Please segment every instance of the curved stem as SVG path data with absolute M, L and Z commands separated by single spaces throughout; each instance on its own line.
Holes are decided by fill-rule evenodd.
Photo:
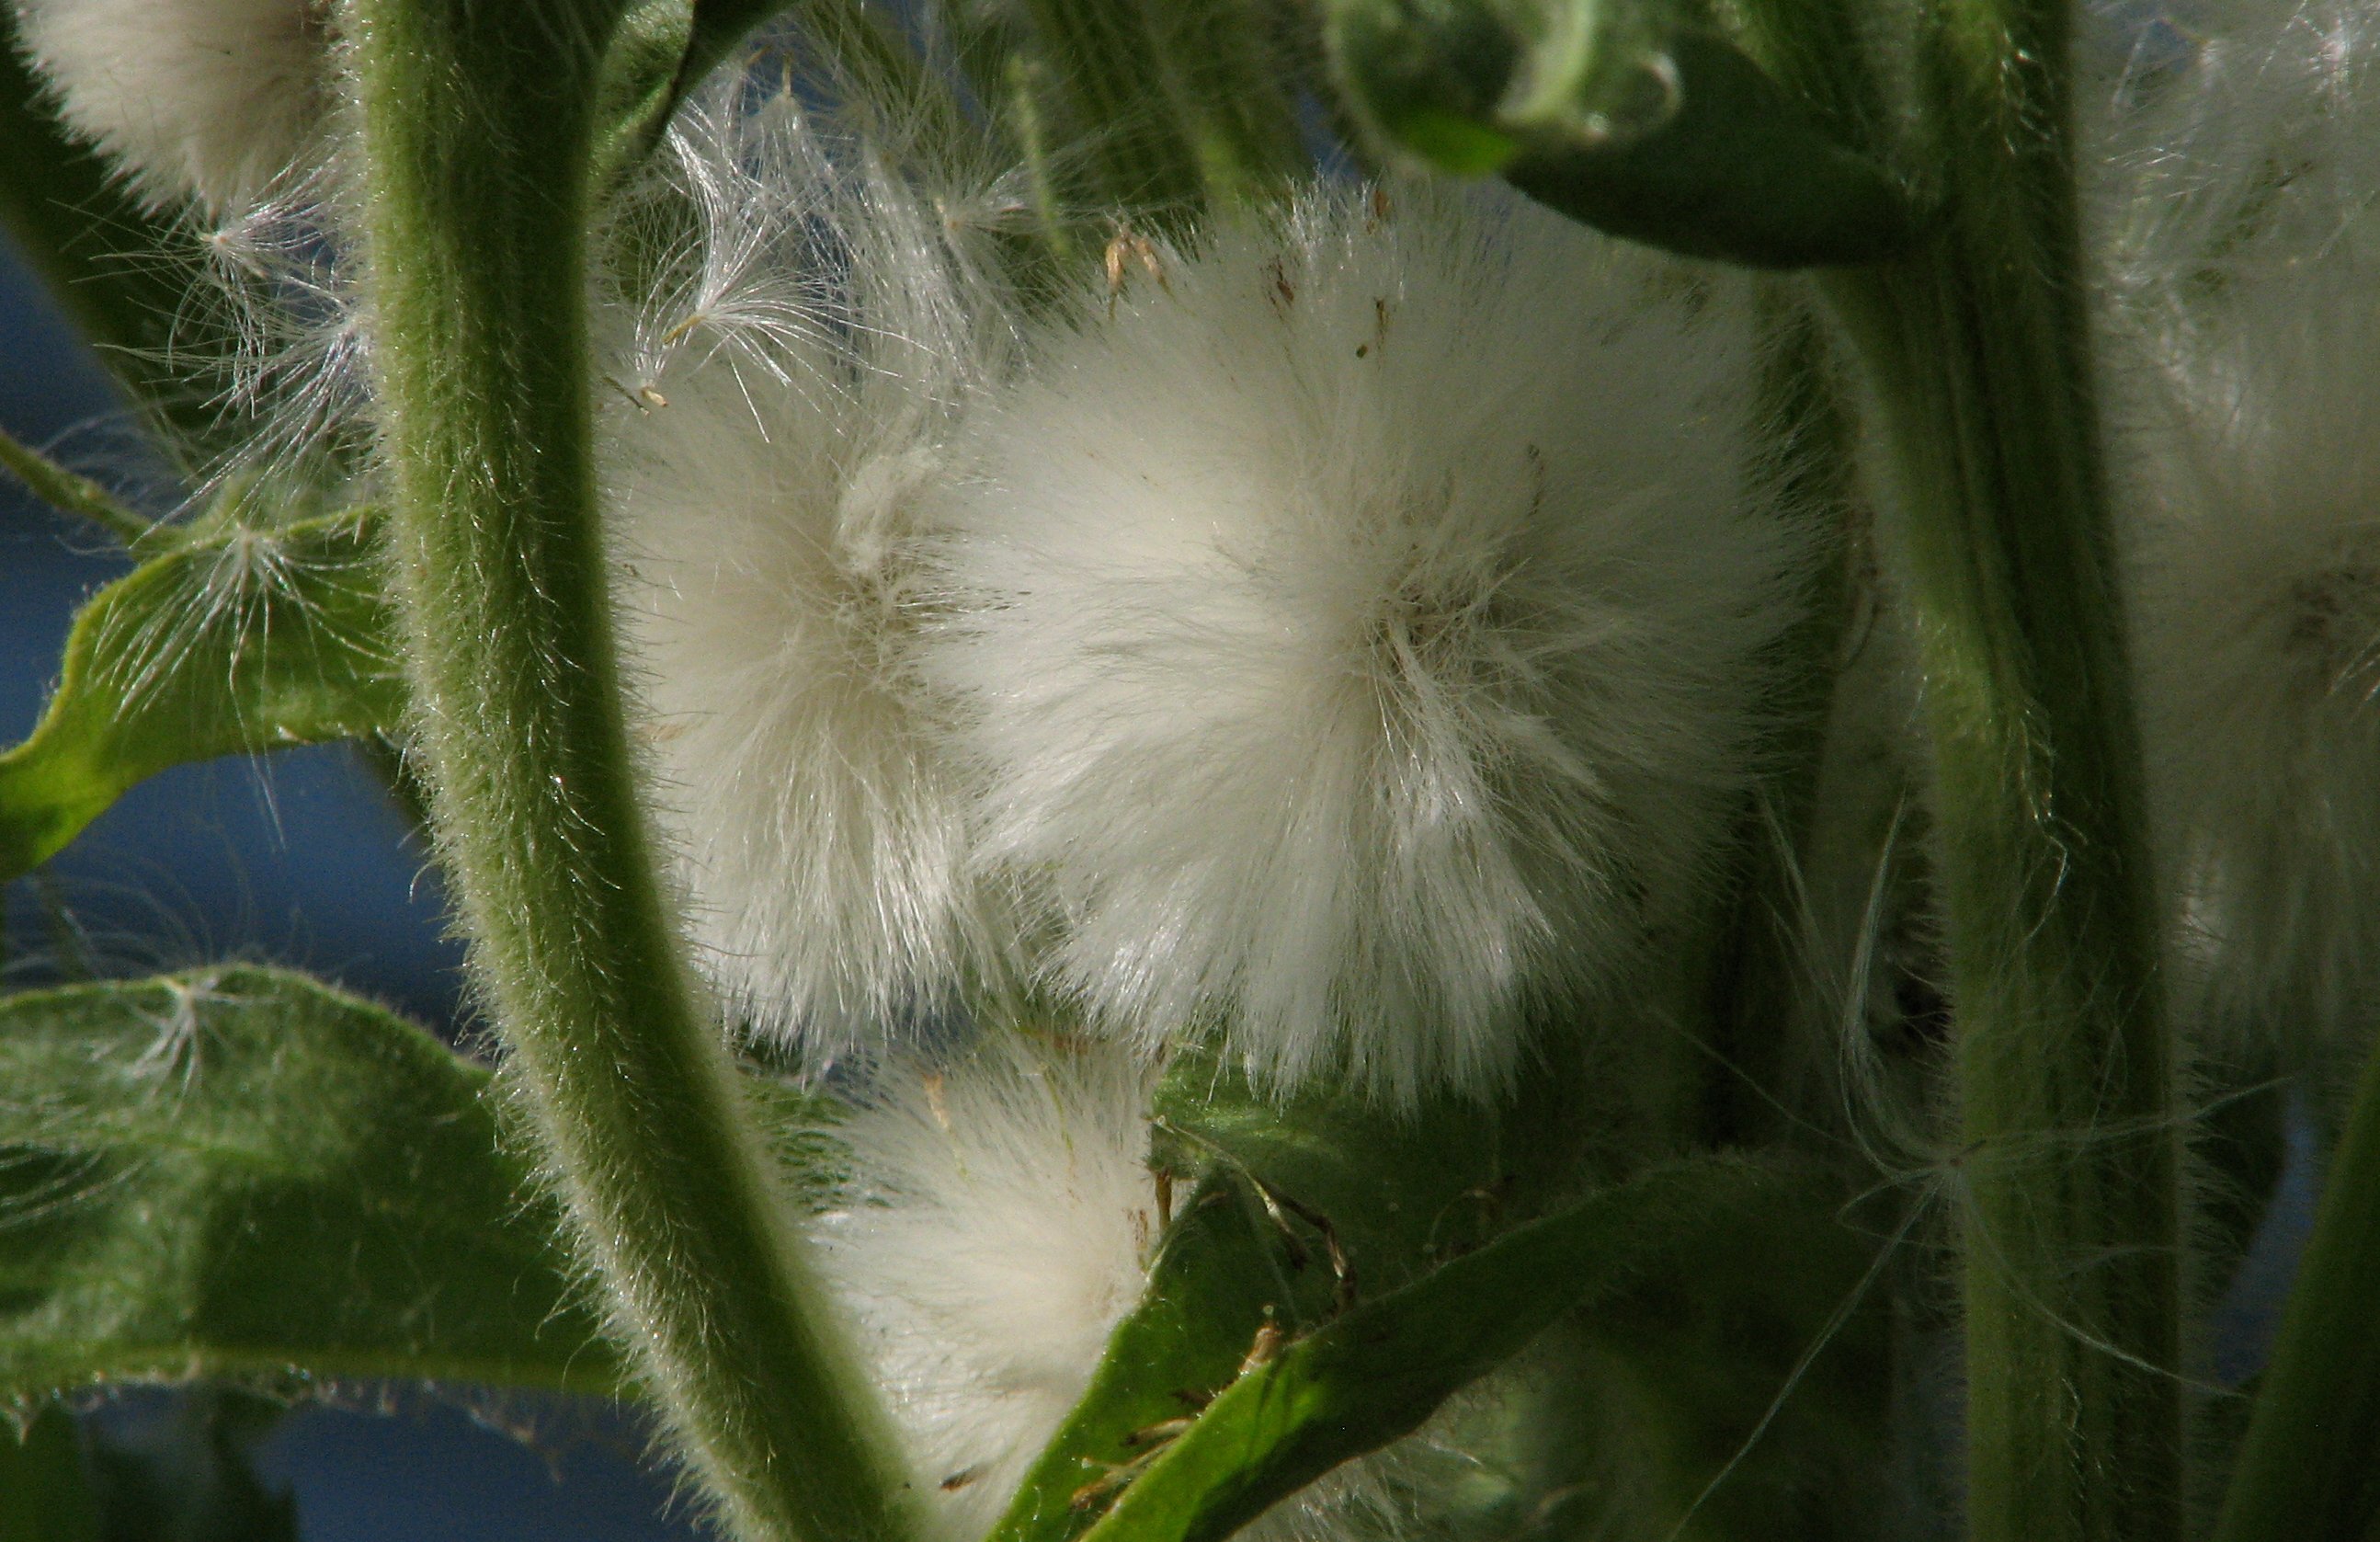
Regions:
M 592 471 L 583 269 L 597 82 L 622 0 L 358 0 L 350 16 L 365 127 L 375 349 L 394 473 L 397 584 L 442 843 L 474 938 L 474 963 L 549 1174 L 565 1201 L 581 1262 L 601 1284 L 613 1326 L 686 1460 L 737 1537 L 899 1542 L 908 1526 L 890 1451 L 787 1230 L 722 1042 L 695 1004 L 654 872 L 630 771 Z

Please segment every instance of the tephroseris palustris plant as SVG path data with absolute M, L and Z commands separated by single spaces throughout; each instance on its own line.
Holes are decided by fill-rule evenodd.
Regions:
M 23 34 L 63 115 L 212 266 L 235 398 L 190 512 L 152 531 L 29 449 L 8 457 L 47 494 L 129 535 L 140 571 L 91 602 L 47 728 L 0 764 L 0 820 L 30 863 L 160 766 L 350 733 L 411 738 L 530 1141 L 572 1213 L 571 1245 L 695 1483 L 740 1534 L 1048 1542 L 1216 1533 L 1354 1457 L 1259 1528 L 1892 1536 L 1878 1451 L 1954 1483 L 1976 1536 L 2168 1538 L 2183 1526 L 2188 1301 L 2223 1249 L 2182 1251 L 2179 1038 L 2344 1083 L 2365 1038 L 2371 593 L 2357 350 L 2365 110 L 2351 26 L 2319 61 L 2277 16 L 2075 67 L 2069 8 L 2041 0 L 1943 0 L 1886 23 L 1818 0 L 1705 6 L 1045 0 L 1002 10 L 800 13 L 745 51 L 754 4 L 312 6 L 306 0 L 25 0 Z M 2226 1524 L 2243 1537 L 2369 1507 L 2339 1462 L 2289 1462 L 2293 1410 L 2358 1402 L 2371 1373 L 2344 1351 L 2359 1256 L 2320 1244 Z M 253 1057 L 186 1055 L 231 1023 L 198 977 L 31 1002 L 56 1062 L 231 1078 L 300 1134 Z M 10 1282 L 51 1317 L 0 1314 L 0 1367 L 56 1364 L 93 1299 L 53 1241 Z M 1322 55 L 1358 151 L 1512 184 L 1316 168 L 1291 111 Z M 124 1113 L 82 1082 L 0 1095 L 0 1146 L 75 1160 L 57 1109 Z M 333 1367 L 454 1344 L 298 1309 L 278 1337 Z M 1464 1279 L 1532 1322 L 1598 1292 L 1554 1345 L 1467 1349 Z M 1950 1276 L 1962 1305 L 1962 1407 L 1916 1408 L 1927 1341 Z M 1550 1281 L 1510 1262 L 1548 1234 L 1592 1238 L 1596 1266 Z M 536 1263 L 419 1239 L 424 1275 Z M 254 1261 L 192 1214 L 174 1235 L 225 1269 Z M 294 1140 L 310 1195 L 354 1164 Z M 551 1365 L 504 1328 L 474 1364 Z M 394 605 L 363 553 L 392 530 Z M 369 1188 L 410 1216 L 400 1165 Z

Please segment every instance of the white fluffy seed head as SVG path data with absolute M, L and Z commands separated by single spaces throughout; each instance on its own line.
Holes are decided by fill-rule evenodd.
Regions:
M 2153 797 L 2166 831 L 2167 868 L 2213 1015 L 2293 1038 L 2301 1050 L 2368 1026 L 2380 974 L 2380 323 L 2371 312 L 2373 268 L 2339 257 L 2228 297 L 2223 320 L 2202 330 L 2184 370 L 2169 378 L 2164 418 L 2135 423 L 2141 506 L 2134 524 L 2137 650 Z
M 918 604 L 909 526 L 965 401 L 1001 368 L 1003 301 L 940 237 L 940 222 L 895 177 L 817 131 L 790 100 L 743 101 L 733 80 L 674 128 L 657 203 L 698 214 L 697 237 L 664 262 L 662 282 L 615 307 L 605 465 L 626 639 L 642 684 L 643 723 L 662 823 L 676 851 L 699 954 L 730 1006 L 748 1023 L 824 1055 L 881 1045 L 903 1026 L 929 1023 L 1000 967 L 999 912 L 965 870 L 966 816 L 916 688 L 906 646 Z M 642 263 L 650 247 L 622 243 Z
M 2354 0 L 2228 0 L 2170 7 L 2136 28 L 2119 70 L 2084 98 L 2082 168 L 2095 249 L 2130 327 L 2157 334 L 2168 347 L 2188 346 L 2189 334 L 2237 295 L 2358 243 L 2372 258 L 2380 224 L 2362 216 L 2380 194 L 2371 176 L 2373 149 L 2380 143 L 2380 18 Z
M 2380 271 L 2380 221 L 2370 170 L 2380 146 L 2380 20 L 2347 0 L 2243 0 L 2156 24 L 2102 113 L 2086 116 L 2095 244 L 2104 266 L 2105 379 L 2112 462 L 2131 551 L 2136 670 L 2180 998 L 2203 1030 L 2277 1033 L 2302 1067 L 2331 1044 L 2362 1044 L 2379 973 L 2380 801 L 2380 528 L 2371 513 L 2380 499 L 2380 330 L 2369 300 Z
M 880 1068 L 870 1101 L 835 1131 L 849 1163 L 838 1201 L 811 1225 L 823 1274 L 859 1328 L 859 1344 L 904 1432 L 914 1484 L 929 1500 L 933 1542 L 977 1542 L 1002 1512 L 1027 1471 L 1087 1390 L 1116 1324 L 1141 1301 L 1161 1236 L 1147 1113 L 1155 1078 L 1143 1061 L 1117 1044 L 987 1037 L 964 1061 L 937 1069 L 898 1061 Z M 1260 1542 L 1322 1542 L 1415 1534 L 1465 1462 L 1445 1440 L 1444 1416 L 1415 1436 L 1342 1467 L 1266 1514 L 1245 1534 Z
M 1138 1302 L 1158 1220 L 1146 1114 L 1149 1078 L 1127 1055 L 1100 1045 L 1057 1050 L 999 1038 L 943 1074 L 896 1063 L 882 1075 L 878 1100 L 840 1128 L 852 1165 L 844 1202 L 817 1225 L 821 1267 L 860 1326 L 861 1344 L 906 1434 L 919 1489 L 930 1498 L 938 1538 L 972 1542 L 996 1519 L 1039 1451 L 1084 1391 L 1115 1323 Z
M 984 856 L 1043 895 L 1050 975 L 1105 1026 L 1149 1046 L 1218 1020 L 1255 1074 L 1281 1087 L 1331 1068 L 1389 1098 L 1496 1085 L 1514 1066 L 1524 1010 L 1604 982 L 1653 917 L 1692 880 L 1727 793 L 1742 784 L 1756 654 L 1779 623 L 1793 543 L 1773 511 L 1754 507 L 1750 333 L 1738 284 L 1635 255 L 1508 195 L 1334 187 L 1311 191 L 1276 223 L 1222 228 L 1190 253 L 1120 239 L 1106 292 L 1039 343 L 1028 377 L 983 417 L 939 522 L 950 617 L 928 641 L 932 677 L 953 695 L 978 778 Z
M 300 159 L 321 115 L 326 93 L 326 5 L 323 0 L 16 0 L 21 46 L 55 92 L 66 122 L 115 160 L 144 200 L 162 209 L 194 197 L 217 217 L 239 211 Z

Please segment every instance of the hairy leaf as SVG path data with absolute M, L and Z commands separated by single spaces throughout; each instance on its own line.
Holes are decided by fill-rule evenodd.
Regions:
M 1844 146 L 1728 38 L 1658 0 L 1612 5 L 1585 0 L 1330 0 L 1326 29 L 1340 86 L 1375 138 L 1409 157 L 1462 176 L 1498 173 L 1530 196 L 1593 227 L 1689 255 L 1778 268 L 1866 262 L 1890 255 L 1913 240 L 1917 221 L 1903 190 L 1885 168 Z
M 1294 1235 L 1326 1266 L 1333 1243 L 1348 1282 L 1342 1293 L 1360 1297 L 1393 1288 L 1575 1196 L 1582 1185 L 1629 1172 L 1661 1143 L 1643 1123 L 1640 1100 L 1614 1060 L 1630 1047 L 1605 1045 L 1601 1075 L 1585 1075 L 1588 1059 L 1573 1041 L 1556 1034 L 1544 1063 L 1533 1067 L 1508 1098 L 1492 1103 L 1451 1093 L 1432 1094 L 1410 1111 L 1395 1111 L 1343 1090 L 1313 1086 L 1286 1099 L 1269 1095 L 1207 1050 L 1183 1052 L 1172 1064 L 1156 1099 L 1160 1154 L 1185 1172 L 1219 1163 L 1243 1176 L 1280 1216 L 1275 1227 Z
M 607 184 L 634 165 L 656 142 L 679 102 L 712 67 L 722 63 L 756 27 L 792 4 L 792 0 L 639 0 L 626 8 L 605 57 L 598 118 L 601 125 L 597 158 L 599 185 Z
M 211 758 L 334 740 L 396 726 L 404 697 L 375 553 L 377 520 L 359 510 L 264 532 L 233 524 L 181 540 L 89 601 L 69 633 L 61 681 L 32 736 L 0 758 L 0 880 L 22 873 L 56 852 L 132 785 L 170 766 Z
M 1500 1104 L 1446 1096 L 1400 1113 L 1344 1092 L 1309 1091 L 1284 1102 L 1266 1096 L 1208 1050 L 1179 1053 L 1157 1096 L 1154 1160 L 1172 1173 L 1200 1180 L 1156 1260 L 1143 1302 L 1113 1331 L 1090 1389 L 1028 1475 L 994 1534 L 995 1542 L 1063 1542 L 1084 1531 L 1143 1468 L 1162 1440 L 1269 1345 L 1319 1329 L 1357 1303 L 1403 1285 L 1575 1194 L 1580 1184 L 1638 1165 L 1641 1141 L 1622 1077 L 1585 1075 L 1585 1056 L 1559 1051 Z
M 77 986 L 0 1001 L 0 1401 L 91 1382 L 247 1373 L 451 1378 L 608 1393 L 618 1373 L 548 1252 L 553 1218 L 528 1200 L 526 1172 L 497 1147 L 485 1073 L 387 1012 L 288 972 L 232 966 L 131 983 Z
M 1642 1279 L 1679 1245 L 1706 1232 L 1726 1228 L 1789 1187 L 1778 1171 L 1727 1158 L 1705 1158 L 1667 1166 L 1522 1227 L 1285 1347 L 1269 1363 L 1250 1366 L 1127 1487 L 1087 1536 L 1098 1542 L 1215 1542 L 1330 1469 L 1414 1431 L 1451 1394 L 1518 1352 L 1561 1314 Z
M 1217 1172 L 1192 1191 L 1184 1212 L 1168 1232 L 1142 1302 L 1115 1330 L 1087 1392 L 1030 1470 L 991 1536 L 991 1542 L 1051 1542 L 1076 1535 L 1094 1522 L 1105 1499 L 1130 1478 L 1134 1463 L 1148 1456 L 1150 1433 L 1194 1414 L 1208 1397 L 1230 1383 L 1269 1324 L 1282 1329 L 1318 1311 L 1315 1279 L 1296 1280 L 1283 1266 L 1276 1243 L 1237 1177 Z

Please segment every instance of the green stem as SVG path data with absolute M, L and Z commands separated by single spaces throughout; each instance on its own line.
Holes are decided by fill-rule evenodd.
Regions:
M 613 1322 L 678 1448 L 734 1534 L 745 1539 L 899 1542 L 909 1527 L 890 1448 L 798 1255 L 715 1028 L 696 1008 L 656 879 L 630 771 L 593 478 L 583 254 L 598 79 L 620 0 L 358 0 L 351 17 L 364 124 L 375 337 L 395 498 L 397 586 L 443 847 L 475 942 L 474 964 L 507 1048 L 509 1071 Z
M 1062 95 L 1063 134 L 1079 151 L 1084 193 L 1098 203 L 1169 212 L 1199 207 L 1204 189 L 1195 154 L 1179 131 L 1153 67 L 1152 41 L 1139 0 L 1025 0 L 1038 51 L 1048 66 L 1040 77 Z
M 1245 199 L 1279 184 L 1304 158 L 1292 109 L 1243 0 L 1024 0 L 1041 68 L 1021 79 L 1060 94 L 1063 134 L 1082 192 L 1093 202 L 1173 218 Z
M 134 547 L 157 528 L 151 521 L 127 506 L 96 482 L 64 468 L 5 432 L 0 431 L 0 467 L 14 475 L 37 497 L 64 513 L 77 516 L 103 529 L 128 548 Z
M 2343 1136 L 2333 1154 L 2316 1216 L 2214 1535 L 2216 1542 L 2295 1542 L 2314 1537 L 2369 1538 L 2380 1523 L 2380 1335 L 2373 1331 L 2374 1303 L 2380 1302 L 2380 1053 L 2367 1060 Z
M 1732 896 L 1716 918 L 1704 1021 L 1717 1065 L 1706 1082 L 1697 1134 L 1703 1145 L 1717 1148 L 1748 1145 L 1785 1134 L 1775 1117 L 1799 1047 L 1779 1026 L 1811 1021 L 1796 1005 L 1804 969 L 1791 925 L 1796 884 L 1803 874 L 1847 627 L 1857 500 L 1855 431 L 1821 323 L 1802 290 L 1764 280 L 1759 296 L 1764 343 L 1760 388 L 1764 421 L 1773 439 L 1775 498 L 1789 520 L 1806 524 L 1817 554 L 1801 591 L 1798 619 L 1774 643 L 1766 695 L 1770 724 L 1765 757 L 1770 768 L 1739 817 L 1726 892 Z
M 1280 188 L 1307 164 L 1293 109 L 1281 83 L 1283 72 L 1248 0 L 1140 0 L 1154 50 L 1150 65 L 1165 100 L 1198 165 L 1210 201 L 1224 205 L 1253 201 Z
M 1828 282 L 1866 362 L 1894 481 L 1883 549 L 1916 623 L 1934 755 L 1940 874 L 1958 1026 L 1956 1062 L 1964 1149 L 1948 1178 L 1963 1226 L 1972 1536 L 1979 1542 L 2173 1538 L 2180 1534 L 2180 1238 L 2174 1070 L 2156 977 L 2156 936 L 2137 738 L 2092 387 L 2067 127 L 2066 6 L 2061 0 L 1942 0 L 1925 41 L 1920 78 L 1945 184 L 1939 232 L 1918 258 Z
M 1067 225 L 1042 99 L 1049 94 L 1047 62 L 1035 55 L 1017 52 L 1007 56 L 1003 85 L 1038 225 L 1050 255 L 1062 265 L 1072 261 L 1075 244 Z

